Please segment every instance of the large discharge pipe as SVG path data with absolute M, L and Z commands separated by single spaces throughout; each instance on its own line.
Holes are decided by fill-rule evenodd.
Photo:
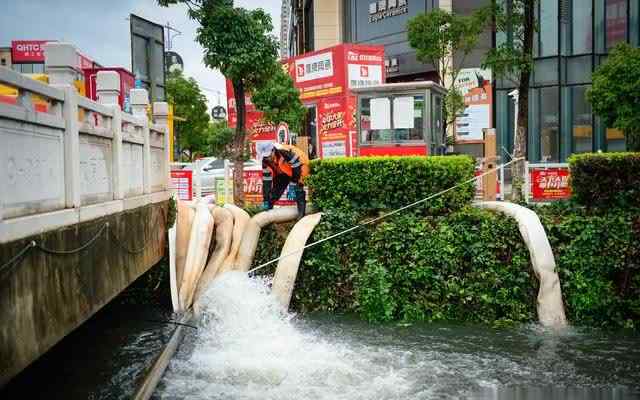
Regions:
M 309 237 L 321 218 L 321 213 L 316 213 L 305 217 L 296 223 L 287 238 L 281 252 L 281 257 L 278 263 L 274 277 L 272 287 L 272 293 L 278 300 L 285 310 L 289 308 L 291 298 L 295 283 L 296 278 L 303 252 L 298 250 L 303 249 Z
M 567 323 L 564 308 L 559 277 L 556 271 L 555 259 L 545 231 L 536 213 L 528 208 L 510 202 L 490 201 L 473 203 L 476 207 L 498 211 L 512 217 L 517 221 L 520 233 L 529 251 L 533 270 L 540 283 L 537 301 L 538 318 L 541 325 L 548 327 L 566 327 Z

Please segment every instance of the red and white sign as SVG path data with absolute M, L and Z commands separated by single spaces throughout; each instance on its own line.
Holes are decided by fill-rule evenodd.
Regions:
M 359 88 L 383 84 L 383 69 L 382 65 L 372 65 L 352 64 L 348 64 L 348 88 Z
M 181 200 L 188 201 L 192 200 L 193 192 L 193 170 L 171 170 L 171 189 L 175 192 L 178 199 Z
M 531 199 L 534 201 L 550 201 L 555 200 L 568 199 L 571 195 L 569 180 L 570 173 L 568 168 L 559 167 L 537 168 L 534 167 L 529 169 L 530 179 L 530 187 Z
M 295 82 L 304 82 L 323 78 L 332 77 L 334 73 L 333 60 L 333 53 L 329 51 L 307 57 L 303 57 L 295 60 L 296 71 Z
M 15 63 L 40 63 L 44 62 L 44 44 L 50 41 L 48 40 L 16 40 L 11 42 L 12 62 Z
M 284 62 L 288 72 L 293 77 L 295 86 L 299 91 L 301 100 L 308 106 L 316 105 L 318 112 L 317 147 L 319 156 L 345 156 L 358 154 L 355 144 L 357 140 L 355 118 L 356 111 L 355 96 L 350 92 L 350 88 L 380 84 L 384 82 L 384 47 L 348 44 L 340 45 L 295 57 Z M 249 97 L 246 97 L 246 127 L 251 137 L 253 157 L 260 153 L 259 149 L 269 141 L 276 141 L 278 127 L 262 120 L 262 113 L 256 110 Z M 228 118 L 230 127 L 235 127 L 237 123 L 237 114 L 232 84 L 227 81 Z

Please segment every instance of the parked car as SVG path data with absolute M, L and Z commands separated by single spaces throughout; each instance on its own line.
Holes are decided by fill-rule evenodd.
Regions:
M 215 193 L 215 184 L 217 178 L 221 179 L 224 178 L 225 170 L 224 171 L 225 160 L 212 157 L 208 157 L 196 160 L 193 164 L 185 166 L 183 170 L 192 170 L 197 169 L 199 176 L 202 195 L 205 195 Z M 249 160 L 244 163 L 244 170 L 253 171 L 258 171 L 262 170 L 261 164 L 254 160 Z M 233 174 L 233 163 L 229 163 L 229 174 Z M 197 179 L 194 172 L 194 192 L 197 184 Z

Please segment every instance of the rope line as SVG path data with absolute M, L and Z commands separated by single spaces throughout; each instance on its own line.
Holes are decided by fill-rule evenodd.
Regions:
M 525 159 L 522 157 L 518 158 L 515 158 L 508 162 L 487 171 L 479 175 L 462 182 L 456 185 L 431 195 L 427 197 L 409 204 L 360 224 L 334 234 L 306 245 L 302 247 L 264 263 L 248 271 L 247 274 L 250 274 L 256 271 L 272 264 L 280 260 L 302 252 L 306 249 L 317 245 L 356 230 L 360 228 L 396 214 L 407 209 L 423 203 L 434 198 L 442 195 L 448 192 L 473 182 L 489 174 L 497 172 L 500 167 L 504 167 L 513 163 Z
M 54 255 L 72 255 L 84 250 L 95 243 L 105 230 L 109 231 L 110 223 L 106 222 L 93 237 L 76 249 L 70 250 L 62 250 L 50 249 L 33 240 L 28 243 L 25 247 L 8 261 L 0 266 L 0 278 L 4 277 L 11 269 L 20 264 L 21 261 L 26 257 L 30 250 L 35 248 L 47 254 Z M 116 235 L 115 231 L 111 230 L 112 232 L 110 236 L 113 237 L 114 241 L 124 250 L 132 254 L 137 254 L 145 250 L 151 242 L 151 236 L 146 240 L 144 245 L 140 249 L 132 250 L 126 247 L 121 239 Z M 164 213 L 160 213 L 166 225 L 166 216 Z
M 109 227 L 109 223 L 107 221 L 100 229 L 94 236 L 94 237 L 89 240 L 79 247 L 75 249 L 71 250 L 57 250 L 49 249 L 45 247 L 40 244 L 36 244 L 37 248 L 45 253 L 53 255 L 69 255 L 78 253 L 84 250 L 90 246 L 102 235 L 103 231 Z
M 36 241 L 32 241 L 27 245 L 17 254 L 13 257 L 6 263 L 0 266 L 0 276 L 4 276 L 4 270 L 6 269 L 10 271 L 12 268 L 20 263 L 27 252 L 36 246 Z

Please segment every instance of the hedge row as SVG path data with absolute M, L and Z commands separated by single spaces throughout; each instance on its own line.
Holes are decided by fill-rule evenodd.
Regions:
M 537 318 L 535 308 L 538 282 L 532 275 L 528 252 L 521 240 L 516 223 L 500 214 L 466 207 L 446 216 L 425 217 L 413 214 L 401 215 L 305 251 L 293 296 L 293 307 L 300 312 L 326 311 L 344 313 L 356 313 L 370 321 L 413 320 L 453 320 L 498 324 L 506 322 L 533 322 Z M 561 281 L 567 315 L 572 325 L 640 329 L 640 213 L 636 210 L 614 210 L 596 214 L 582 207 L 561 203 L 537 208 L 553 249 Z M 256 264 L 277 257 L 292 224 L 264 228 L 256 257 Z M 353 213 L 328 212 L 310 239 L 317 240 L 350 226 L 356 218 Z
M 573 324 L 615 328 L 640 328 L 640 211 L 636 209 L 620 209 L 612 208 L 604 212 L 594 212 L 571 203 L 559 203 L 542 207 L 536 209 L 544 225 L 555 255 L 568 317 Z
M 467 207 L 446 216 L 426 217 L 411 214 L 403 214 L 336 240 L 306 250 L 299 272 L 293 297 L 293 307 L 299 311 L 328 311 L 358 314 L 370 321 L 414 320 L 453 320 L 488 323 L 493 324 L 531 321 L 535 319 L 535 303 L 537 283 L 529 267 L 528 253 L 519 236 L 516 222 L 490 212 Z M 276 256 L 286 236 L 287 226 L 266 228 L 256 255 L 256 264 Z M 355 214 L 329 212 L 323 219 L 310 240 L 318 240 L 351 225 Z
M 580 204 L 590 207 L 640 207 L 640 153 L 588 153 L 574 155 L 569 158 L 569 164 L 571 172 L 571 186 L 574 200 Z
M 455 156 L 437 157 L 355 157 L 314 160 L 311 165 L 312 171 L 306 182 L 310 190 L 312 202 L 321 210 L 349 210 L 361 214 L 369 214 L 381 210 L 395 209 L 427 197 L 473 177 L 475 164 L 470 156 Z M 425 203 L 416 209 L 429 213 L 439 213 L 456 210 L 469 203 L 474 194 L 474 186 L 470 183 L 461 188 L 449 192 Z

